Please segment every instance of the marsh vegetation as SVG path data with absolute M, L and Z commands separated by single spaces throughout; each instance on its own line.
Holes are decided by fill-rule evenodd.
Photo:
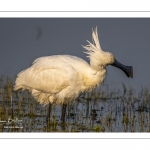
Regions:
M 99 88 L 92 91 L 84 94 L 74 102 L 67 104 L 66 120 L 63 124 L 60 119 L 62 106 L 56 106 L 52 107 L 50 114 L 50 118 L 47 119 L 48 112 L 49 110 L 49 106 L 44 106 L 39 104 L 31 95 L 28 91 L 21 91 L 13 92 L 13 86 L 14 84 L 12 79 L 8 77 L 2 76 L 0 78 L 0 132 L 150 132 L 150 92 L 147 86 L 141 89 L 138 93 L 131 87 L 126 87 L 123 83 L 121 89 L 113 87 L 109 88 L 109 86 L 103 85 Z

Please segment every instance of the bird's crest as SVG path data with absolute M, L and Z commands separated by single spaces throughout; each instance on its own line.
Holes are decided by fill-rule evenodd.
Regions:
M 98 34 L 97 27 L 94 29 L 92 29 L 92 36 L 93 44 L 87 40 L 87 42 L 90 44 L 82 47 L 84 48 L 88 51 L 84 52 L 85 53 L 89 55 L 86 57 L 90 58 L 92 55 L 98 53 L 96 52 L 100 53 L 98 52 L 102 51 L 98 37 Z

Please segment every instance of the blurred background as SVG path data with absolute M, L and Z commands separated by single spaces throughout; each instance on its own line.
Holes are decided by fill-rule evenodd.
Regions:
M 39 57 L 44 56 L 63 54 L 74 55 L 80 57 L 89 62 L 89 61 L 83 51 L 82 45 L 87 45 L 86 39 L 92 42 L 92 28 L 95 28 L 97 25 L 98 30 L 100 43 L 103 50 L 108 51 L 114 54 L 115 58 L 120 62 L 125 65 L 133 66 L 134 72 L 133 79 L 129 78 L 120 70 L 111 66 L 107 66 L 107 76 L 104 84 L 116 86 L 121 89 L 123 82 L 127 87 L 131 87 L 137 90 L 139 90 L 143 87 L 147 86 L 149 89 L 150 79 L 150 71 L 149 67 L 150 63 L 150 18 L 0 18 L 0 75 L 9 76 L 13 78 L 21 71 L 29 67 L 35 59 Z

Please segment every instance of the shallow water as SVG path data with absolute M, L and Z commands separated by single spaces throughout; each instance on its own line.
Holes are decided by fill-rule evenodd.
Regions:
M 36 102 L 32 97 L 29 92 L 25 91 L 26 92 L 17 91 L 19 92 L 13 92 L 12 88 L 12 84 L 8 86 L 8 83 L 1 86 L 0 95 L 0 131 L 3 132 L 149 132 L 150 130 L 150 92 L 146 87 L 136 94 L 136 92 L 131 88 L 126 90 L 123 84 L 124 90 L 109 89 L 108 87 L 102 86 L 100 88 L 84 94 L 74 102 L 67 105 L 66 118 L 63 124 L 60 119 L 61 115 L 61 106 L 57 106 L 52 108 L 49 119 L 47 119 L 48 110 L 48 106 L 43 106 Z

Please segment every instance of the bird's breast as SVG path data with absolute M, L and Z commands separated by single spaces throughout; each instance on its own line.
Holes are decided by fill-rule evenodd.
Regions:
M 89 75 L 84 75 L 82 79 L 83 81 L 84 88 L 87 90 L 90 90 L 100 85 L 104 80 L 106 76 L 106 69 L 103 69 L 94 74 L 89 74 L 91 75 L 87 74 Z

